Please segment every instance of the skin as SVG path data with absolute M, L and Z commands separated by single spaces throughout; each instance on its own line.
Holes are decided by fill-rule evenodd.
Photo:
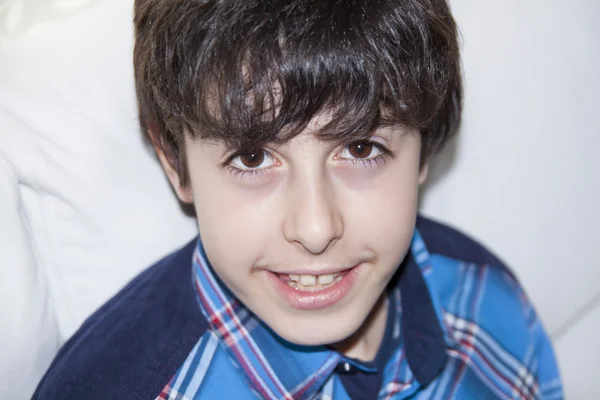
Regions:
M 238 157 L 221 143 L 187 139 L 185 144 L 191 185 L 181 186 L 177 173 L 157 147 L 160 160 L 179 198 L 195 206 L 200 234 L 208 257 L 216 273 L 243 303 L 283 339 L 298 345 L 331 345 L 345 355 L 367 361 L 375 357 L 383 336 L 387 310 L 384 293 L 386 286 L 409 249 L 415 225 L 419 185 L 426 179 L 427 167 L 420 168 L 421 141 L 418 131 L 399 127 L 379 128 L 369 140 L 389 150 L 389 155 L 375 147 L 371 148 L 320 140 L 314 135 L 325 119 L 317 117 L 302 133 L 283 145 L 265 147 L 266 152 L 253 159 L 246 155 Z M 359 265 L 357 282 L 346 296 L 329 308 L 308 311 L 295 309 L 282 300 L 268 276 L 271 272 L 290 273 L 300 270 L 317 271 L 333 267 L 349 267 Z M 239 168 L 255 167 L 253 172 L 240 172 Z

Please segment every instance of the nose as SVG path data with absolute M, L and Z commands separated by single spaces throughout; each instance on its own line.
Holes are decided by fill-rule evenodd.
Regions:
M 315 255 L 323 253 L 334 243 L 342 237 L 344 229 L 342 215 L 331 184 L 325 177 L 316 177 L 304 176 L 290 184 L 287 208 L 283 229 L 286 240 L 298 246 Z

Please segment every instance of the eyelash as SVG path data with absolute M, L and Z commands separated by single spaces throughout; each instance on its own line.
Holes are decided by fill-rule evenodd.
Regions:
M 371 141 L 362 141 L 359 143 L 370 144 L 377 148 L 381 153 L 375 157 L 368 159 L 349 159 L 345 160 L 356 166 L 368 167 L 374 164 L 379 165 L 384 165 L 389 158 L 393 157 L 393 153 L 379 142 Z M 244 154 L 245 151 L 237 151 L 228 157 L 221 165 L 228 170 L 235 178 L 255 177 L 264 173 L 271 168 L 263 168 L 243 170 L 231 165 L 231 161 L 237 157 Z M 266 150 L 262 150 L 267 153 L 268 157 L 272 157 L 271 153 Z M 353 144 L 358 142 L 352 142 L 344 146 L 344 148 Z
M 265 169 L 263 169 L 244 170 L 234 167 L 231 165 L 227 165 L 226 167 L 233 176 L 237 178 L 237 177 L 242 178 L 250 176 L 251 177 L 259 175 L 263 173 L 264 173 Z

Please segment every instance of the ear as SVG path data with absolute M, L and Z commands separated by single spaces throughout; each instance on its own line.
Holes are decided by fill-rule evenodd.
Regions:
M 419 185 L 423 185 L 426 182 L 429 170 L 429 164 L 427 163 L 423 165 L 422 165 L 419 172 L 418 181 Z
M 149 136 L 151 139 L 152 144 L 158 157 L 162 167 L 174 190 L 178 198 L 184 203 L 193 204 L 193 193 L 190 185 L 182 185 L 180 176 L 175 166 L 176 162 L 170 154 L 165 149 L 160 140 L 155 135 L 153 131 L 149 129 Z

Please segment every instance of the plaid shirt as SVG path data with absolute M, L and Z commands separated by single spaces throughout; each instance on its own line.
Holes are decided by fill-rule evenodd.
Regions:
M 438 254 L 430 254 L 417 229 L 399 279 L 389 289 L 395 347 L 383 370 L 383 383 L 379 391 L 378 399 L 400 399 L 409 397 L 421 399 L 563 399 L 562 388 L 552 347 L 534 310 L 521 288 L 509 272 L 501 267 L 469 263 Z M 330 399 L 341 400 L 350 398 L 340 378 L 339 366 L 347 363 L 360 371 L 371 372 L 365 367 L 326 347 L 300 347 L 291 345 L 278 338 L 231 293 L 214 273 L 199 242 L 193 258 L 193 277 L 198 303 L 210 326 L 157 399 Z

